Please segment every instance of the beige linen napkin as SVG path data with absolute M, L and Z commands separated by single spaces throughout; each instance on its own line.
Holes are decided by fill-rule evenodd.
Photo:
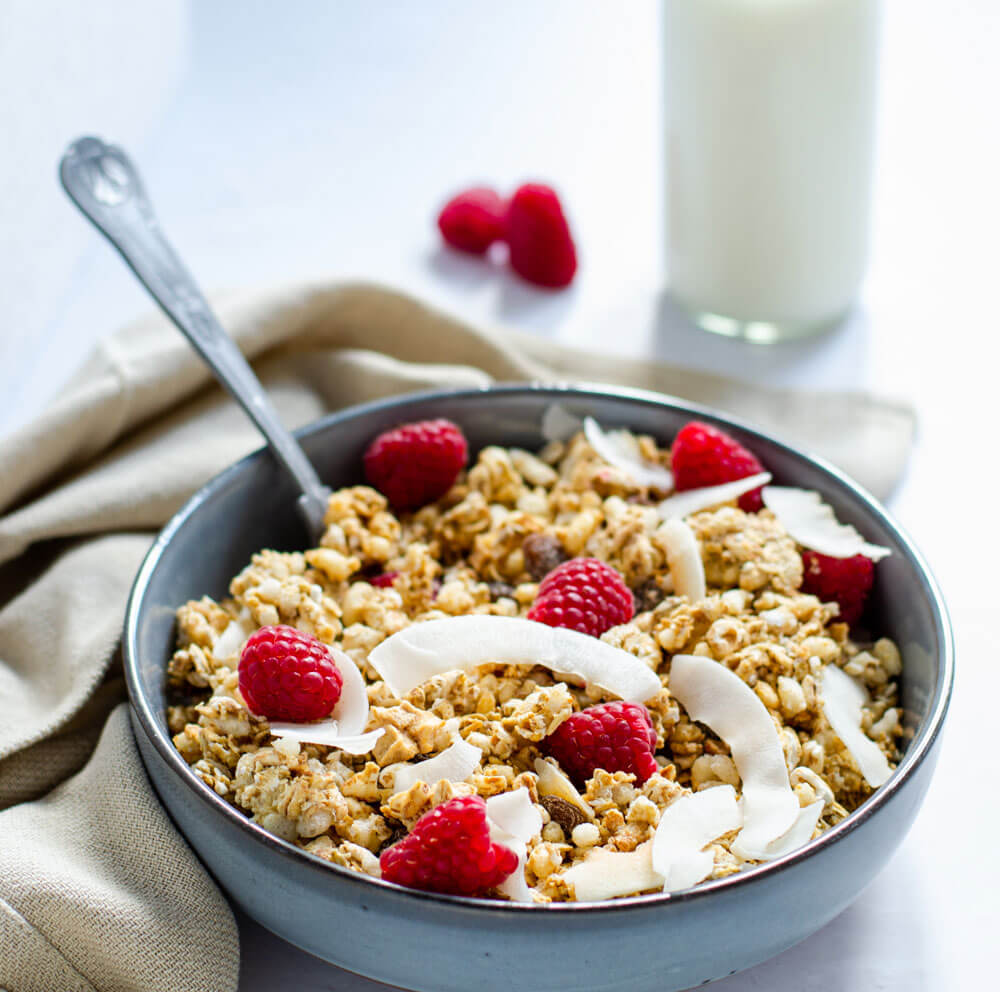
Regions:
M 160 808 L 142 769 L 128 726 L 116 654 L 128 587 L 154 532 L 210 476 L 261 443 L 240 410 L 210 383 L 210 375 L 174 328 L 152 316 L 108 338 L 42 417 L 0 446 L 0 639 L 0 986 L 12 992 L 48 992 L 53 989 L 226 992 L 237 984 L 238 953 L 235 923 L 224 899 Z M 593 357 L 518 333 L 477 330 L 399 294 L 373 286 L 349 285 L 230 295 L 216 300 L 222 320 L 254 363 L 286 424 L 296 427 L 332 409 L 377 397 L 435 386 L 480 386 L 496 380 L 601 380 L 665 391 L 726 409 L 831 458 L 883 496 L 901 473 L 915 426 L 910 410 L 856 393 L 817 395 L 764 389 L 656 363 Z

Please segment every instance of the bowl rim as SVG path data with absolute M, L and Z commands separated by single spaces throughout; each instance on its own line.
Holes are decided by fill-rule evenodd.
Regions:
M 495 395 L 507 397 L 548 395 L 554 403 L 600 397 L 665 408 L 734 429 L 750 438 L 757 438 L 795 458 L 804 459 L 825 472 L 889 530 L 917 572 L 933 609 L 933 618 L 942 650 L 927 716 L 889 780 L 841 822 L 799 848 L 775 860 L 677 892 L 633 896 L 598 902 L 523 903 L 414 890 L 334 865 L 282 839 L 252 821 L 194 775 L 158 722 L 153 707 L 142 691 L 138 671 L 138 626 L 145 590 L 174 534 L 213 496 L 235 482 L 252 463 L 266 456 L 265 445 L 228 466 L 198 489 L 162 528 L 145 556 L 133 582 L 126 609 L 123 644 L 125 678 L 133 716 L 158 755 L 196 797 L 279 858 L 314 867 L 371 893 L 373 885 L 385 895 L 416 902 L 432 901 L 445 907 L 500 914 L 534 912 L 585 914 L 646 910 L 707 898 L 716 893 L 729 892 L 775 876 L 845 839 L 891 801 L 933 750 L 949 706 L 954 680 L 954 638 L 949 615 L 939 586 L 929 566 L 904 529 L 870 493 L 822 457 L 805 452 L 736 417 L 662 392 L 586 382 L 538 383 L 502 383 L 474 388 L 440 389 L 409 392 L 344 408 L 319 418 L 294 431 L 298 438 L 308 438 L 340 423 L 415 403 L 437 400 L 474 400 Z

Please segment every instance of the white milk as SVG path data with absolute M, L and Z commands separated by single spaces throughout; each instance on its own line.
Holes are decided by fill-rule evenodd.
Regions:
M 764 340 L 799 335 L 826 325 L 845 313 L 855 299 L 866 264 L 873 145 L 879 0 L 666 0 L 666 100 L 668 127 L 668 194 L 671 285 L 675 298 L 710 329 Z

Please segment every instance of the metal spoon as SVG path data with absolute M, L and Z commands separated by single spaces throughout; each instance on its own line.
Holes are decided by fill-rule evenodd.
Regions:
M 217 378 L 255 423 L 280 463 L 289 471 L 301 491 L 297 505 L 311 537 L 317 541 L 324 531 L 323 518 L 330 493 L 295 438 L 284 428 L 254 372 L 214 315 L 196 283 L 166 239 L 155 216 L 138 172 L 128 156 L 119 148 L 94 137 L 82 137 L 71 144 L 61 160 L 59 172 L 63 188 L 76 205 L 119 252 L 145 288 L 196 349 Z

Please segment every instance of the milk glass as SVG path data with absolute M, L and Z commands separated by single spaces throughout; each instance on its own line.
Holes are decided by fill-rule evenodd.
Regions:
M 673 298 L 705 329 L 758 341 L 776 341 L 816 332 L 839 322 L 855 301 L 867 263 L 880 0 L 665 0 L 669 266 Z

